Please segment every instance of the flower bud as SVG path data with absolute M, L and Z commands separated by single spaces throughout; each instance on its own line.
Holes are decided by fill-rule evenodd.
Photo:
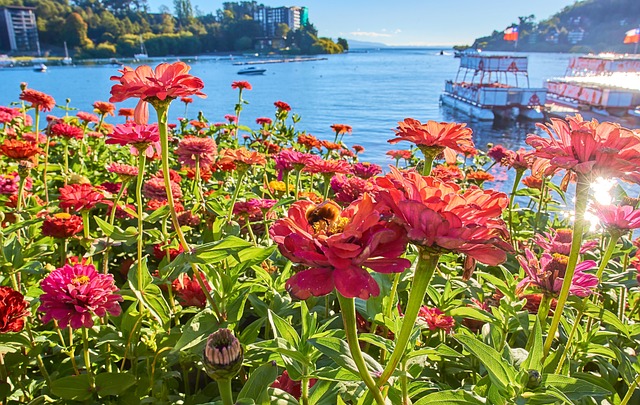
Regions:
M 210 377 L 215 380 L 226 379 L 231 379 L 238 373 L 242 365 L 243 359 L 243 349 L 238 339 L 232 333 L 229 329 L 224 328 L 210 334 L 207 340 L 203 355 L 203 359 L 205 370 Z

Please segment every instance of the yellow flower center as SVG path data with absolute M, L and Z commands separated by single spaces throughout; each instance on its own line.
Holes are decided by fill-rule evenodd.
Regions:
M 78 276 L 72 279 L 73 284 L 84 285 L 88 283 L 89 283 L 90 279 L 88 276 L 84 275 L 80 276 Z
M 54 217 L 58 219 L 68 219 L 72 216 L 68 213 L 63 213 L 65 212 L 61 213 L 54 214 Z

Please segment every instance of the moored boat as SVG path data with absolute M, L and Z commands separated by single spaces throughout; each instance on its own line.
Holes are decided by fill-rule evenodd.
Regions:
M 242 75 L 261 75 L 265 73 L 267 69 L 262 68 L 252 67 L 248 67 L 238 71 L 237 74 Z
M 44 63 L 40 63 L 42 64 L 34 65 L 34 68 L 33 66 L 34 71 L 39 72 L 46 72 L 48 68 L 47 67 Z
M 573 58 L 570 62 L 564 77 L 548 79 L 544 84 L 548 90 L 547 109 L 550 115 L 563 116 L 568 112 L 581 114 L 586 117 L 590 117 L 602 120 L 614 120 L 625 124 L 636 122 L 638 118 L 635 113 L 640 103 L 640 57 L 604 54 L 596 56 L 592 55 Z
M 449 80 L 445 82 L 445 89 L 440 98 L 442 104 L 452 107 L 472 117 L 482 121 L 489 121 L 499 117 L 509 119 L 520 117 L 534 120 L 543 119 L 544 115 L 542 109 L 546 100 L 546 89 L 529 87 L 528 66 L 528 59 L 524 57 L 475 55 L 462 55 L 460 63 L 460 67 L 455 80 Z

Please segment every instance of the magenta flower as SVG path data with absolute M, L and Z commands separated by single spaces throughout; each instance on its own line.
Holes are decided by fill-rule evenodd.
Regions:
M 627 205 L 622 206 L 594 204 L 594 210 L 600 221 L 602 226 L 610 232 L 619 233 L 634 229 L 640 228 L 640 210 L 633 209 L 635 208 Z
M 525 257 L 519 256 L 518 260 L 527 275 L 517 286 L 517 291 L 521 292 L 529 287 L 533 287 L 550 296 L 557 296 L 561 289 L 565 274 L 568 261 L 568 256 L 555 253 L 556 254 L 543 253 L 539 260 L 528 247 L 525 251 Z M 586 297 L 592 294 L 598 283 L 598 279 L 595 275 L 583 272 L 586 270 L 592 269 L 596 267 L 596 262 L 592 260 L 588 260 L 577 264 L 570 289 L 570 293 L 579 297 Z
M 167 199 L 167 195 L 165 186 L 164 179 L 160 177 L 153 177 L 143 184 L 143 194 L 146 198 L 151 200 L 166 201 Z M 176 200 L 182 198 L 182 192 L 179 184 L 171 180 L 170 182 L 170 186 L 173 198 Z
M 351 203 L 361 197 L 366 192 L 371 192 L 377 189 L 377 186 L 370 181 L 357 177 L 348 177 L 342 174 L 338 174 L 330 179 L 330 185 L 335 194 L 335 200 L 342 203 Z
M 431 331 L 436 330 L 444 330 L 448 334 L 450 333 L 455 324 L 455 321 L 453 317 L 444 315 L 444 312 L 437 308 L 430 308 L 423 305 L 420 309 L 418 315 L 418 321 L 426 324 Z
M 381 173 L 382 173 L 382 169 L 379 165 L 367 162 L 363 162 L 361 163 L 357 163 L 352 166 L 352 173 L 357 176 L 363 179 L 368 179 Z
M 113 275 L 98 273 L 93 265 L 77 264 L 73 266 L 67 264 L 63 267 L 55 270 L 42 280 L 41 287 L 44 293 L 40 297 L 41 304 L 38 311 L 43 313 L 42 322 L 46 323 L 53 319 L 57 320 L 62 328 L 69 326 L 74 329 L 78 329 L 82 327 L 90 327 L 94 326 L 93 315 L 103 317 L 108 313 L 114 316 L 120 315 L 121 309 L 119 303 L 124 299 L 119 295 L 114 293 L 119 289 L 114 285 Z
M 572 229 L 566 228 L 555 229 L 551 228 L 548 233 L 544 232 L 544 236 L 539 234 L 535 235 L 534 240 L 535 243 L 546 252 L 552 254 L 557 253 L 568 256 L 570 252 L 572 239 Z M 580 252 L 582 254 L 598 246 L 598 241 L 594 240 L 589 241 L 585 241 L 581 247 Z
M 297 273 L 287 281 L 286 288 L 294 296 L 300 299 L 329 294 L 335 289 L 345 297 L 367 299 L 371 296 L 379 295 L 380 290 L 376 281 L 368 272 L 365 267 L 381 273 L 392 273 L 401 272 L 410 266 L 410 261 L 399 257 L 405 252 L 406 240 L 401 227 L 386 220 L 370 196 L 366 194 L 343 211 L 331 200 L 317 205 L 309 201 L 299 201 L 293 204 L 288 212 L 288 216 L 275 222 L 269 233 L 283 255 L 293 262 L 310 267 Z

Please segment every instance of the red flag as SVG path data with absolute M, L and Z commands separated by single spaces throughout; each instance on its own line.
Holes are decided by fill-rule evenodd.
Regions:
M 503 40 L 507 41 L 517 41 L 518 39 L 518 27 L 508 27 L 504 32 Z
M 627 31 L 625 35 L 624 42 L 625 44 L 634 43 L 639 43 L 640 41 L 640 28 L 638 28 Z

